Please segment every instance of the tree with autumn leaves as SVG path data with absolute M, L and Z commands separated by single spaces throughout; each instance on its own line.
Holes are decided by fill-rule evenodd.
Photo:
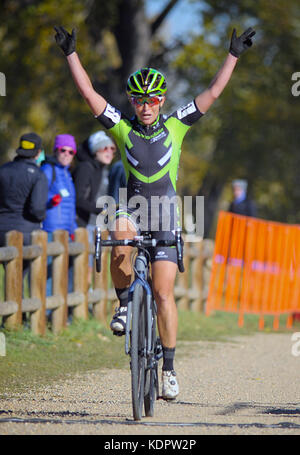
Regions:
M 46 151 L 51 152 L 54 135 L 63 131 L 73 134 L 79 143 L 98 127 L 73 84 L 66 64 L 54 41 L 54 26 L 62 25 L 69 30 L 76 27 L 78 36 L 77 49 L 95 87 L 113 104 L 126 111 L 129 107 L 124 90 L 128 74 L 142 66 L 153 66 L 164 72 L 169 82 L 169 96 L 165 111 L 169 111 L 185 103 L 207 86 L 227 54 L 233 27 L 240 33 L 250 25 L 257 31 L 253 49 L 242 57 L 226 90 L 212 108 L 188 134 L 184 143 L 177 189 L 181 195 L 205 195 L 205 235 L 213 235 L 215 222 L 219 209 L 228 207 L 231 196 L 231 179 L 246 178 L 252 195 L 257 203 L 260 217 L 290 223 L 300 223 L 299 140 L 299 99 L 292 94 L 292 74 L 300 70 L 299 36 L 300 22 L 300 6 L 296 0 L 258 1 L 209 0 L 201 2 L 201 10 L 194 8 L 200 1 L 189 0 L 189 8 L 199 15 L 200 34 L 190 30 L 181 39 L 167 40 L 163 27 L 170 15 L 182 0 L 161 1 L 161 9 L 157 17 L 148 17 L 144 0 L 111 0 L 107 2 L 68 0 L 55 1 L 51 0 L 4 0 L 1 4 L 0 44 L 0 71 L 6 75 L 6 96 L 1 98 L 0 146 L 1 162 L 11 159 L 21 134 L 32 129 L 43 137 Z

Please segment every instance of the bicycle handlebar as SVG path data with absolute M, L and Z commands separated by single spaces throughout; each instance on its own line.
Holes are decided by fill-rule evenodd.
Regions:
M 113 246 L 126 246 L 146 248 L 149 247 L 163 246 L 167 247 L 174 246 L 176 247 L 178 264 L 178 268 L 180 272 L 184 272 L 183 257 L 183 241 L 181 235 L 181 231 L 179 230 L 176 231 L 174 240 L 168 240 L 146 239 L 142 236 L 137 236 L 132 239 L 112 240 L 102 240 L 101 235 L 101 229 L 98 227 L 96 227 L 95 244 L 95 251 L 96 269 L 98 273 L 101 271 L 101 260 L 102 246 L 106 247 Z

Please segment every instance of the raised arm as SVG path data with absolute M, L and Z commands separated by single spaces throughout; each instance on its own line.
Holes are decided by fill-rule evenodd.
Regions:
M 55 27 L 56 33 L 55 38 L 57 43 L 63 51 L 66 57 L 73 79 L 78 90 L 89 106 L 95 116 L 100 115 L 105 109 L 107 102 L 100 94 L 95 91 L 88 75 L 81 63 L 78 55 L 75 50 L 76 44 L 76 32 L 73 28 L 71 35 L 62 27 Z
M 208 88 L 198 95 L 195 99 L 196 104 L 199 110 L 204 114 L 220 95 L 228 83 L 230 79 L 239 57 L 246 49 L 252 45 L 252 38 L 256 32 L 252 28 L 248 28 L 240 37 L 237 37 L 235 28 L 232 34 L 229 53 L 220 69 L 210 84 Z

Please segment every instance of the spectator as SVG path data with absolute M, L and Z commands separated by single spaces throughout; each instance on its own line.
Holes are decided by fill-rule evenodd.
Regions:
M 94 232 L 97 215 L 101 212 L 96 206 L 97 199 L 101 196 L 108 194 L 108 182 L 109 166 L 113 159 L 116 147 L 113 141 L 102 131 L 98 131 L 90 136 L 82 145 L 79 149 L 77 156 L 79 162 L 74 171 L 73 175 L 76 191 L 76 202 L 77 220 L 78 226 L 87 227 L 89 234 L 89 241 L 91 244 L 94 240 Z M 91 278 L 93 263 L 93 255 L 89 256 L 89 281 L 91 284 Z
M 42 139 L 36 133 L 28 133 L 21 136 L 20 141 L 20 145 L 16 151 L 17 155 L 14 160 L 5 164 L 0 167 L 0 244 L 2 247 L 5 243 L 5 233 L 11 230 L 17 230 L 23 233 L 24 244 L 29 245 L 32 231 L 40 228 L 41 221 L 45 218 L 46 211 L 47 191 L 47 182 L 43 174 L 38 168 L 37 161 L 42 149 Z
M 247 197 L 247 187 L 248 185 L 246 180 L 233 180 L 232 184 L 234 199 L 231 203 L 228 211 L 240 215 L 256 217 L 256 206 L 254 202 Z
M 108 177 L 109 171 L 108 166 L 112 161 L 116 148 L 114 142 L 102 131 L 98 131 L 90 136 L 82 145 L 79 149 L 76 157 L 79 162 L 74 171 L 73 175 L 76 191 L 76 202 L 77 220 L 78 226 L 86 227 L 89 225 L 95 226 L 96 222 L 96 218 L 99 213 L 99 209 L 97 209 L 96 204 L 97 198 L 108 193 Z
M 76 220 L 76 202 L 75 189 L 71 174 L 69 169 L 76 153 L 76 145 L 75 138 L 68 134 L 61 134 L 56 136 L 53 149 L 54 157 L 46 157 L 46 160 L 42 163 L 41 168 L 47 177 L 48 185 L 48 196 L 46 217 L 43 223 L 43 229 L 48 232 L 48 241 L 52 241 L 53 237 L 53 232 L 58 229 L 65 230 L 69 232 L 70 241 L 74 239 L 74 232 L 77 227 Z M 52 294 L 52 281 L 51 277 L 52 273 L 51 268 L 52 258 L 48 257 L 48 264 L 47 296 Z M 69 293 L 72 289 L 73 276 L 72 271 L 72 258 L 70 258 L 69 265 Z
M 116 204 L 120 203 L 119 202 L 119 189 L 121 188 L 125 188 L 127 185 L 125 172 L 122 160 L 118 160 L 118 161 L 114 163 L 110 169 L 109 174 L 109 181 L 108 194 L 114 198 Z
M 46 214 L 47 190 L 47 180 L 39 168 L 37 162 L 42 149 L 42 141 L 41 137 L 34 133 L 28 133 L 21 136 L 20 141 L 20 145 L 16 151 L 17 155 L 14 160 L 5 164 L 0 167 L 0 246 L 5 246 L 5 235 L 8 231 L 15 230 L 19 231 L 23 233 L 23 244 L 28 246 L 31 242 L 31 235 L 32 231 L 40 229 L 41 223 Z M 24 261 L 23 266 L 23 275 L 27 275 L 29 268 L 29 261 Z

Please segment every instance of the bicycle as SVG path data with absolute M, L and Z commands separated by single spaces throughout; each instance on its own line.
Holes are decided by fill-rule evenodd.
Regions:
M 162 356 L 162 348 L 160 340 L 157 334 L 156 320 L 157 310 L 156 303 L 153 296 L 149 268 L 149 254 L 146 248 L 158 246 L 176 246 L 179 272 L 184 272 L 183 257 L 183 242 L 180 229 L 176 232 L 174 240 L 160 240 L 152 239 L 149 233 L 129 239 L 117 240 L 102 240 L 100 227 L 96 227 L 95 238 L 95 259 L 97 272 L 101 272 L 101 259 L 102 247 L 115 246 L 131 246 L 137 248 L 137 254 L 133 265 L 134 279 L 129 289 L 129 293 L 125 334 L 125 354 L 130 356 L 132 408 L 134 420 L 142 420 L 143 404 L 146 417 L 154 415 L 154 403 L 159 397 L 158 363 Z

